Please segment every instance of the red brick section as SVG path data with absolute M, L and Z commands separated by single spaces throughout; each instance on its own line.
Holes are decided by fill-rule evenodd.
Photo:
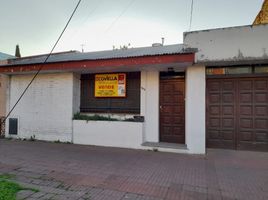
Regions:
M 96 68 L 106 67 L 110 67 L 119 66 L 117 67 L 125 66 L 126 68 L 130 67 L 141 66 L 161 64 L 184 63 L 182 62 L 194 62 L 194 54 L 177 54 L 173 55 L 150 56 L 127 58 L 108 59 L 96 60 L 74 61 L 65 62 L 51 63 L 42 64 L 42 71 L 51 70 L 82 70 Z M 41 64 L 33 64 L 29 65 L 6 66 L 0 66 L 0 73 L 25 72 L 36 71 L 40 68 Z
M 268 153 L 209 149 L 207 156 L 197 156 L 124 149 L 49 143 L 41 142 L 13 141 L 1 139 L 0 142 L 0 173 L 8 173 L 16 175 L 14 180 L 25 186 L 40 189 L 38 193 L 21 192 L 19 196 L 29 200 L 38 199 L 107 200 L 203 200 L 268 200 Z

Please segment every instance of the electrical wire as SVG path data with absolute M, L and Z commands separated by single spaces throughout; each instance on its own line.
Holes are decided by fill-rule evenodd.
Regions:
M 103 0 L 99 0 L 98 4 L 90 11 L 84 19 L 82 23 L 81 22 L 79 26 L 81 27 L 84 27 L 86 23 L 87 23 L 89 19 L 96 11 L 100 6 L 102 4 Z M 77 29 L 67 38 L 71 39 L 80 33 L 82 29 Z
M 41 71 L 43 67 L 43 65 L 41 65 L 37 72 L 36 72 L 34 76 L 29 83 L 12 108 L 4 119 L 1 123 L 2 124 L 6 123 L 5 122 L 12 112 L 16 107 L 27 91 L 28 89 L 39 74 Z M 61 38 L 68 26 L 76 11 L 78 7 L 82 0 L 79 0 L 69 19 L 66 24 L 64 28 L 54 45 L 50 52 L 43 63 L 41 64 L 45 64 L 51 55 Z
M 105 31 L 105 33 L 109 31 L 114 25 L 125 13 L 136 0 L 131 0 L 124 9 L 118 16 L 111 24 Z
M 193 11 L 194 4 L 194 0 L 191 1 L 191 6 L 190 17 L 189 30 L 190 32 L 192 25 Z

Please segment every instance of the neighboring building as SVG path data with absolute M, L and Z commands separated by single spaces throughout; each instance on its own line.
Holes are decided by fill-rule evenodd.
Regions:
M 68 141 L 72 143 L 142 149 L 157 149 L 161 151 L 201 154 L 206 153 L 206 146 L 224 148 L 268 151 L 268 70 L 267 44 L 268 25 L 236 27 L 184 33 L 184 45 L 174 45 L 85 53 L 64 53 L 51 56 L 47 64 L 42 64 L 46 56 L 39 56 L 12 60 L 8 65 L 0 67 L 0 73 L 4 73 L 9 76 L 8 110 L 12 107 L 41 65 L 42 70 L 12 114 L 7 122 L 6 132 L 7 137 L 32 138 L 54 141 Z M 82 113 L 86 115 L 108 116 L 108 121 L 92 121 L 73 119 L 75 113 Z M 128 121 L 109 121 L 109 118 L 126 119 Z
M 184 38 L 184 42 L 186 46 L 198 49 L 195 59 L 195 63 L 199 66 L 206 67 L 206 135 L 207 147 L 232 149 L 255 150 L 268 151 L 268 38 L 268 25 L 259 25 L 257 26 L 250 26 L 234 27 L 185 33 Z
M 1 117 L 5 116 L 6 112 L 6 89 L 7 85 L 6 81 L 7 77 L 4 75 L 0 73 L 0 117 Z M 4 65 L 7 64 L 7 60 L 13 58 L 15 58 L 15 56 L 14 56 L 0 52 L 0 65 Z
M 7 84 L 8 77 L 7 76 L 0 73 L 0 137 L 3 136 L 5 131 L 4 130 L 5 128 L 3 123 L 2 122 L 4 119 L 5 114 L 6 116 L 6 93 L 8 85 Z M 8 63 L 8 59 L 13 58 L 15 58 L 15 56 L 14 56 L 0 52 L 0 66 L 2 65 L 6 65 Z

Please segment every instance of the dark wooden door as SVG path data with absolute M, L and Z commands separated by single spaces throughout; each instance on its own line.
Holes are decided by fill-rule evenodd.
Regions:
M 207 147 L 232 149 L 251 150 L 268 151 L 268 78 L 259 78 L 256 77 L 252 78 L 245 78 L 207 79 L 207 110 L 206 114 L 207 120 Z
M 236 145 L 235 142 L 235 131 L 236 133 L 235 127 L 236 121 L 235 114 L 236 110 L 235 105 L 236 100 L 235 87 L 235 80 L 229 79 L 209 79 L 207 82 L 207 109 L 206 113 L 207 121 L 207 129 L 206 133 L 207 137 L 207 146 L 213 148 L 222 148 L 235 149 Z
M 170 78 L 168 79 L 160 79 L 160 142 L 177 143 L 185 144 L 185 86 L 185 82 L 184 78 Z

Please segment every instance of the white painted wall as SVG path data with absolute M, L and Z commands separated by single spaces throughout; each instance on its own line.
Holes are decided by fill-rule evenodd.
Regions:
M 142 72 L 142 77 L 141 75 L 142 81 L 142 86 L 144 91 L 141 96 L 143 99 L 141 103 L 144 104 L 144 102 L 146 106 L 142 105 L 142 111 L 145 112 L 144 137 L 144 142 L 159 142 L 159 72 L 157 71 L 150 71 L 146 72 Z
M 73 128 L 74 132 L 73 133 L 74 143 L 77 144 L 93 145 L 106 146 L 115 147 L 128 148 L 141 149 L 142 139 L 143 123 L 137 122 L 133 122 L 111 121 L 93 121 L 77 120 L 73 120 Z
M 74 114 L 80 112 L 80 107 L 81 89 L 80 90 L 81 84 L 81 80 L 80 82 L 81 75 L 79 74 L 74 74 L 73 77 L 73 112 Z
M 236 61 L 241 60 L 264 59 L 268 59 L 268 25 L 259 25 L 257 26 L 249 26 L 235 27 L 197 31 L 184 33 L 184 44 L 192 48 L 198 48 L 198 52 L 196 54 L 196 62 L 219 61 Z
M 63 141 L 71 141 L 72 137 L 72 126 L 74 90 L 74 77 L 73 73 L 59 73 L 55 74 L 40 74 L 30 87 L 13 112 L 10 117 L 16 117 L 19 119 L 18 138 L 29 138 L 34 135 L 36 139 L 52 141 L 58 140 Z M 13 106 L 33 76 L 34 75 L 12 75 L 10 81 L 9 110 Z M 7 138 L 8 136 L 8 122 L 6 128 Z
M 186 130 L 186 143 L 188 150 L 189 148 L 189 153 L 198 154 L 205 154 L 206 147 L 205 142 L 206 135 L 205 132 L 206 128 L 205 117 L 206 107 L 205 103 L 206 95 L 206 85 L 205 66 L 192 66 L 187 68 L 186 75 L 186 122 L 185 126 Z

